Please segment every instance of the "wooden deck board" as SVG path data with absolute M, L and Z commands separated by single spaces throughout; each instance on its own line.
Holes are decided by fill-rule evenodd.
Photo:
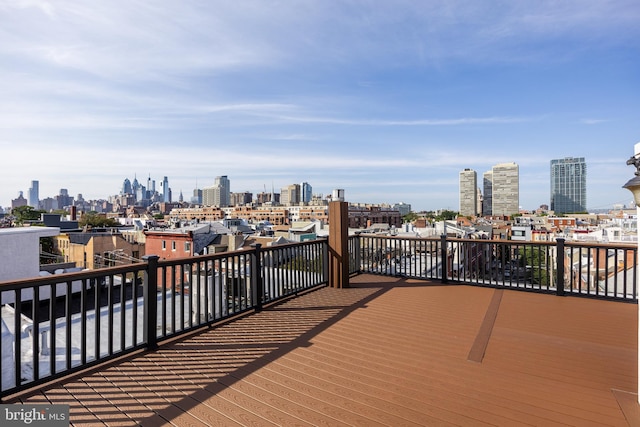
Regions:
M 361 274 L 353 279 L 350 289 L 320 289 L 237 320 L 160 347 L 157 351 L 144 353 L 16 400 L 28 403 L 69 403 L 73 426 L 108 425 L 230 425 L 418 426 L 423 425 L 524 425 L 625 426 L 633 424 L 639 408 L 633 406 L 637 384 L 637 305 L 504 290 L 499 306 L 495 304 L 494 289 L 432 283 Z M 493 320 L 490 330 L 482 321 Z

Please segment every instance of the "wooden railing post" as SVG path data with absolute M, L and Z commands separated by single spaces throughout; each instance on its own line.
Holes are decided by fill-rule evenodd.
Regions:
M 144 320 L 144 340 L 149 350 L 157 349 L 157 281 L 158 277 L 157 272 L 159 256 L 155 255 L 149 255 L 141 258 L 148 263 L 145 272 L 143 295 L 144 305 L 143 304 Z
M 448 258 L 447 241 L 447 237 L 444 233 L 441 237 L 441 246 L 440 250 L 441 254 L 441 267 L 442 273 L 441 282 L 446 284 L 448 281 L 447 277 L 448 275 Z
M 561 238 L 557 238 L 556 241 L 556 294 L 559 296 L 564 296 L 565 292 L 564 290 L 565 262 L 564 256 L 565 248 L 565 239 Z
M 329 202 L 329 286 L 336 288 L 342 288 L 349 287 L 349 262 L 348 239 L 348 204 L 345 202 Z
M 253 290 L 254 306 L 256 311 L 262 310 L 262 307 L 264 295 L 264 285 L 262 275 L 261 255 L 260 254 L 262 245 L 260 243 L 256 243 L 251 246 L 255 249 L 251 255 L 251 264 L 250 268 L 251 274 L 251 285 Z

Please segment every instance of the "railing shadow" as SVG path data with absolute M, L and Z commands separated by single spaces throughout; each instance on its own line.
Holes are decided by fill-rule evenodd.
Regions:
M 75 413 L 72 400 L 71 419 L 73 425 L 83 425 L 101 420 L 108 424 L 130 421 L 139 425 L 155 425 L 162 420 L 175 422 L 180 417 L 191 417 L 195 410 L 203 419 L 214 414 L 221 415 L 219 398 L 214 405 L 211 399 L 227 388 L 237 386 L 240 381 L 297 348 L 311 346 L 314 337 L 394 287 L 405 285 L 406 279 L 390 278 L 376 278 L 376 283 L 354 280 L 353 287 L 344 289 L 323 288 L 273 305 L 260 312 L 248 315 L 217 327 L 211 328 L 162 346 L 155 351 L 133 357 L 64 385 L 65 390 L 76 396 L 93 396 L 89 405 L 82 401 L 94 414 L 88 418 L 79 407 Z M 60 391 L 44 392 L 44 396 L 61 398 Z M 122 410 L 127 416 L 118 415 Z

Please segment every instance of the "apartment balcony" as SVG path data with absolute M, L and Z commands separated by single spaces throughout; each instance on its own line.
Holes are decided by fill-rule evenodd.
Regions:
M 14 302 L 13 330 L 19 329 L 26 314 L 35 317 L 29 333 L 15 340 L 16 356 L 13 363 L 15 381 L 3 388 L 3 403 L 68 404 L 73 425 L 362 425 L 407 426 L 442 425 L 534 425 L 617 426 L 638 425 L 638 310 L 634 287 L 620 271 L 624 265 L 636 279 L 636 263 L 617 262 L 612 272 L 605 262 L 593 262 L 591 268 L 607 271 L 585 276 L 598 283 L 574 283 L 567 258 L 583 245 L 563 249 L 551 263 L 522 278 L 496 273 L 492 266 L 512 266 L 514 262 L 481 261 L 481 254 L 492 252 L 513 261 L 523 243 L 486 241 L 484 249 L 461 239 L 388 239 L 370 236 L 349 240 L 349 287 L 330 287 L 331 242 L 319 241 L 176 261 L 158 261 L 66 276 L 63 282 L 71 292 L 73 283 L 90 283 L 100 273 L 107 283 L 76 294 L 104 307 L 96 310 L 85 302 L 74 313 L 69 295 L 44 305 L 50 317 Z M 58 287 L 35 280 L 0 285 L 3 297 L 27 295 L 26 288 Z M 562 287 L 534 272 L 564 278 Z M 547 256 L 546 248 L 558 248 L 542 242 L 535 246 Z M 614 250 L 635 253 L 636 248 L 616 246 Z M 74 331 L 84 332 L 86 338 L 74 342 Z M 25 379 L 25 365 L 31 365 L 32 377 Z M 600 247 L 580 253 L 598 256 Z M 144 276 L 144 287 L 134 279 Z

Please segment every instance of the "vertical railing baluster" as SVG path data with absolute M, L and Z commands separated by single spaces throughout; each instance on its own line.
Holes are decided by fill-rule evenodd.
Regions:
M 559 237 L 556 241 L 556 293 L 559 297 L 564 295 L 564 273 L 565 267 L 564 263 L 565 245 L 565 240 Z
M 40 341 L 41 337 L 40 324 L 40 312 L 39 308 L 40 294 L 40 285 L 34 287 L 33 291 L 32 308 L 32 317 L 33 321 L 32 334 L 32 344 L 33 376 L 32 380 L 35 381 L 40 379 L 40 356 L 41 352 Z M 19 318 L 19 326 L 16 330 L 16 334 L 22 335 L 21 320 Z
M 627 290 L 628 292 L 627 283 L 627 279 L 628 273 L 627 275 L 628 265 L 628 251 L 625 249 L 623 252 L 623 271 L 624 273 L 622 277 L 623 277 L 623 293 L 622 297 L 626 299 L 627 297 Z
M 56 358 L 57 350 L 56 335 L 57 335 L 55 319 L 56 319 L 57 305 L 57 289 L 58 283 L 55 283 L 48 285 L 50 289 L 50 297 L 48 303 L 49 313 L 49 317 L 48 321 L 49 325 L 49 375 L 55 374 L 56 370 Z
M 198 290 L 199 304 L 202 304 L 203 315 L 204 321 L 201 323 L 208 323 L 211 319 L 209 307 L 210 307 L 210 301 L 209 288 L 206 276 L 206 261 L 204 261 L 204 270 L 203 267 L 203 262 L 198 261 L 196 264 L 197 280 Z
M 91 281 L 96 279 L 83 279 L 81 284 L 80 299 L 80 343 L 81 341 L 80 348 L 81 347 L 80 351 L 81 365 L 85 365 L 87 362 L 87 341 L 86 337 L 87 333 L 87 288 L 87 283 L 91 283 Z
M 14 292 L 14 329 L 15 333 L 14 354 L 14 371 L 15 387 L 19 387 L 22 383 L 22 329 L 21 325 L 22 309 L 22 290 L 17 288 Z M 35 334 L 35 324 L 32 330 Z M 35 297 L 35 286 L 34 288 L 34 299 Z M 34 351 L 35 353 L 35 347 L 33 347 Z
M 147 262 L 147 267 L 145 271 L 144 288 L 144 292 L 143 296 L 144 300 L 144 339 L 148 349 L 152 350 L 157 348 L 157 270 L 159 257 L 156 255 L 147 255 L 142 258 Z M 163 280 L 166 276 L 163 273 Z
M 328 241 L 325 240 L 323 243 L 322 250 L 322 260 L 323 258 L 322 267 L 322 273 L 323 277 L 322 280 L 324 283 L 328 283 L 329 279 L 329 248 Z
M 65 354 L 66 368 L 67 371 L 71 369 L 72 355 L 72 318 L 71 314 L 72 310 L 71 304 L 72 300 L 72 281 L 68 280 L 66 283 L 65 306 L 65 324 L 66 322 L 65 339 L 66 350 Z
M 179 315 L 179 322 L 174 317 L 172 328 L 172 334 L 183 331 L 185 328 L 185 305 L 186 303 L 188 312 L 191 313 L 191 300 L 185 301 L 185 293 L 184 284 L 178 282 L 177 277 L 179 271 L 181 278 L 184 276 L 184 265 L 171 265 L 171 288 L 174 296 L 177 292 L 180 296 Z M 176 298 L 172 296 L 172 303 L 176 305 Z M 179 287 L 179 292 L 176 291 Z
M 251 246 L 255 249 L 250 256 L 250 261 L 251 283 L 251 287 L 254 297 L 254 305 L 257 311 L 261 311 L 263 302 L 264 295 L 262 275 L 261 250 L 261 244 L 257 243 Z
M 356 273 L 360 273 L 362 270 L 362 242 L 360 237 L 358 237 L 354 240 L 355 242 L 355 267 Z
M 94 346 L 94 354 L 95 360 L 100 359 L 101 351 L 101 310 L 100 301 L 102 289 L 102 282 L 96 284 L 94 292 L 94 335 L 95 339 Z M 106 280 L 102 276 L 99 280 Z
M 619 261 L 618 256 L 618 250 L 615 250 L 614 257 L 613 276 L 614 280 L 613 287 L 614 288 L 613 292 L 613 296 L 616 297 L 618 294 L 618 265 Z
M 182 284 L 181 287 L 185 289 L 185 292 L 190 302 L 190 308 L 188 314 L 189 324 L 188 329 L 198 326 L 201 322 L 201 311 L 199 305 L 200 298 L 195 299 L 195 295 L 201 295 L 194 293 L 199 291 L 197 288 L 197 278 L 195 278 L 194 264 L 193 262 L 181 263 L 182 273 L 180 279 Z
M 442 270 L 441 282 L 446 284 L 448 282 L 447 278 L 448 274 L 447 269 L 448 271 L 448 257 L 447 242 L 447 238 L 446 234 L 442 234 L 440 242 L 441 242 L 440 252 L 441 258 L 441 272 Z
M 138 287 L 139 273 L 136 271 L 134 274 L 133 281 L 131 301 L 132 301 L 132 338 L 132 346 L 134 347 L 138 345 L 138 335 L 139 331 L 138 326 Z
M 596 258 L 595 265 L 596 271 L 595 278 L 596 276 L 595 287 L 595 293 L 597 296 L 600 294 L 600 290 L 599 279 L 601 273 L 600 260 L 600 255 L 601 251 L 598 249 L 596 249 Z M 605 293 L 606 291 L 606 272 L 605 274 Z
M 126 347 L 126 331 L 128 330 L 126 326 L 126 308 L 125 304 L 126 300 L 126 296 L 127 278 L 126 273 L 121 273 L 120 299 L 120 347 L 119 351 L 123 351 Z
M 113 318 L 114 316 L 113 306 L 114 304 L 113 300 L 114 284 L 116 276 L 110 274 L 109 278 L 108 287 L 107 301 L 108 313 L 107 329 L 108 327 L 108 356 L 111 356 L 113 353 L 114 336 L 113 332 L 114 322 Z

